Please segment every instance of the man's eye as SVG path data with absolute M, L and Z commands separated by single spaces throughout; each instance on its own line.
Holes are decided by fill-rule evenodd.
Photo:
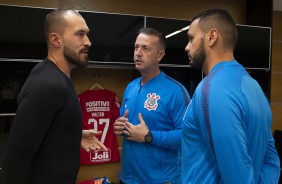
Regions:
M 83 37 L 85 35 L 84 32 L 78 32 L 77 35 Z

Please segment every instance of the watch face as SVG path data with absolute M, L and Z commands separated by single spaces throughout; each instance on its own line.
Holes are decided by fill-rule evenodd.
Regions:
M 149 132 L 145 137 L 145 142 L 151 143 L 152 141 L 152 134 Z

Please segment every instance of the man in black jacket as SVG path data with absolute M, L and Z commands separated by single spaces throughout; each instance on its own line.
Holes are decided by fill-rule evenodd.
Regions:
M 6 153 L 3 159 L 2 166 L 2 171 L 7 183 L 16 184 L 57 184 L 75 184 L 80 164 L 80 144 L 85 150 L 107 149 L 94 135 L 98 133 L 89 130 L 83 131 L 81 126 L 82 116 L 78 99 L 70 77 L 71 70 L 77 66 L 86 66 L 89 60 L 87 53 L 91 45 L 91 43 L 87 35 L 89 31 L 88 27 L 84 19 L 78 12 L 71 10 L 56 10 L 48 14 L 45 20 L 44 29 L 44 33 L 48 48 L 48 54 L 47 58 L 33 68 L 18 97 L 18 108 L 7 145 Z

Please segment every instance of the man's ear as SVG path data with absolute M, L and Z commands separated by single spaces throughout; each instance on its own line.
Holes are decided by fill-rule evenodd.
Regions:
M 57 48 L 60 48 L 61 46 L 61 39 L 59 34 L 55 33 L 51 33 L 49 36 L 49 38 L 50 44 Z
M 217 41 L 218 39 L 218 35 L 219 37 L 218 32 L 216 29 L 212 29 L 209 31 L 208 38 L 208 45 L 211 47 L 213 47 Z
M 158 61 L 160 61 L 165 55 L 165 50 L 159 50 L 158 55 Z

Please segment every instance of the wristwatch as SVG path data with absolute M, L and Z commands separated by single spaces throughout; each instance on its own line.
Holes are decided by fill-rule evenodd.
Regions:
M 151 143 L 153 140 L 153 136 L 151 132 L 149 130 L 148 132 L 145 136 L 145 142 L 147 143 Z

